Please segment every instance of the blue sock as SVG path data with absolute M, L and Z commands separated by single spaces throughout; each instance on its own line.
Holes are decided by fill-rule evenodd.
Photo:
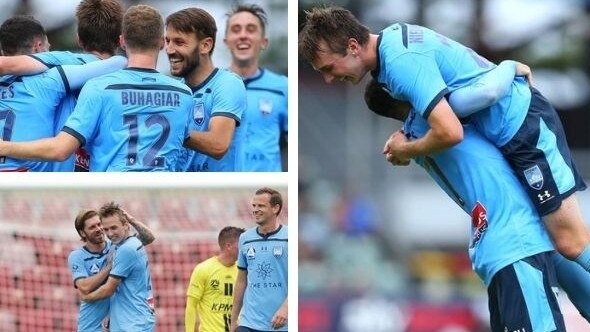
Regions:
M 588 245 L 583 251 L 575 260 L 578 264 L 582 266 L 586 271 L 590 271 L 590 245 Z
M 587 247 L 584 252 L 575 262 L 567 259 L 558 253 L 556 252 L 552 256 L 558 282 L 561 287 L 566 293 L 571 301 L 584 318 L 590 323 L 590 273 L 580 266 L 578 260 L 583 255 L 589 251 Z

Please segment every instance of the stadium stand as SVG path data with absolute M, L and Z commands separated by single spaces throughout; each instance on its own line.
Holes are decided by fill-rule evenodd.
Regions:
M 15 332 L 51 332 L 75 331 L 79 302 L 67 264 L 67 258 L 71 250 L 81 245 L 73 226 L 73 221 L 78 209 L 85 207 L 97 207 L 110 200 L 118 202 L 133 216 L 145 222 L 153 230 L 157 240 L 147 248 L 151 270 L 152 284 L 156 301 L 157 331 L 168 332 L 183 330 L 186 287 L 195 264 L 217 253 L 217 234 L 220 228 L 226 225 L 249 227 L 254 225 L 249 210 L 250 199 L 257 187 L 240 187 L 235 189 L 220 188 L 178 189 L 161 188 L 151 189 L 107 189 L 7 190 L 0 191 L 0 261 L 0 331 Z M 287 209 L 286 205 L 280 219 L 286 224 Z M 278 188 L 283 194 L 286 202 L 286 188 Z

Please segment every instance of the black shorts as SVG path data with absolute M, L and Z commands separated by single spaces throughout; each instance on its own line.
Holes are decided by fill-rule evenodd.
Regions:
M 557 292 L 558 286 L 551 256 L 553 252 L 545 252 L 525 258 L 502 269 L 495 274 L 488 289 L 491 330 L 495 332 L 514 331 L 541 331 L 545 332 L 558 331 L 566 331 L 564 322 L 557 299 Z
M 535 89 L 531 87 L 531 102 L 525 120 L 513 138 L 506 144 L 500 148 L 501 152 L 510 163 L 518 178 L 540 215 L 544 216 L 558 209 L 563 199 L 578 191 L 586 189 L 586 185 L 580 176 L 572 159 L 561 122 L 557 113 L 551 104 Z

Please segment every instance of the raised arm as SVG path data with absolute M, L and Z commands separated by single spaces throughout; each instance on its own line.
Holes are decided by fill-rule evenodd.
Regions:
M 127 64 L 127 59 L 122 56 L 114 56 L 108 59 L 100 61 L 95 61 L 81 65 L 63 65 L 62 67 L 68 83 L 71 90 L 75 90 L 81 88 L 89 79 L 125 68 Z
M 465 117 L 486 108 L 496 103 L 510 91 L 510 88 L 515 76 L 524 76 L 530 85 L 532 81 L 532 75 L 529 67 L 521 63 L 510 60 L 505 60 L 492 70 L 481 76 L 477 81 L 470 85 L 456 90 L 451 93 L 449 97 L 449 103 L 459 119 Z
M 137 238 L 145 245 L 149 245 L 156 239 L 153 233 L 149 227 L 143 223 L 137 220 L 127 212 L 124 210 L 122 210 L 131 226 L 135 229 L 137 233 Z
M 439 101 L 430 114 L 427 120 L 430 128 L 423 137 L 411 141 L 407 140 L 404 134 L 400 132 L 396 132 L 388 141 L 383 151 L 389 161 L 395 160 L 401 163 L 405 163 L 409 159 L 438 152 L 449 148 L 462 141 L 463 137 L 463 128 L 459 120 L 444 98 Z

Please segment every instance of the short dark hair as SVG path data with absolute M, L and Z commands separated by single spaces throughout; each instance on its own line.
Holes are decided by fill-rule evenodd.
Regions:
M 217 29 L 215 19 L 206 11 L 200 8 L 185 8 L 170 15 L 166 18 L 165 25 L 169 25 L 180 32 L 187 33 L 195 33 L 198 40 L 202 40 L 206 38 L 212 38 L 213 43 L 209 54 L 212 54 L 215 46 Z
M 257 17 L 260 23 L 262 30 L 262 34 L 264 37 L 266 30 L 266 26 L 268 22 L 266 13 L 263 8 L 255 4 L 251 4 L 237 3 L 232 7 L 230 12 L 227 15 L 226 27 L 226 31 L 227 31 L 230 18 L 234 15 L 241 12 L 247 12 Z
M 348 40 L 352 38 L 356 39 L 360 45 L 365 45 L 369 42 L 370 31 L 366 26 L 362 25 L 350 11 L 341 7 L 334 6 L 330 7 L 317 7 L 305 12 L 306 16 L 306 21 L 303 27 L 299 33 L 298 42 L 299 54 L 309 62 L 313 62 L 317 57 L 320 47 L 320 42 L 324 41 L 329 49 L 324 51 L 329 51 L 341 55 L 346 55 L 348 44 Z
M 78 38 L 85 51 L 92 51 L 103 52 L 113 54 L 119 45 L 119 36 L 121 35 L 124 10 L 123 6 L 120 0 L 82 0 L 77 7 L 76 12 Z
M 238 240 L 240 236 L 245 230 L 246 229 L 232 226 L 226 226 L 219 232 L 218 239 L 218 243 L 221 248 L 224 244 L 225 244 L 233 242 Z
M 83 235 L 81 235 L 84 230 L 86 221 L 98 215 L 98 211 L 91 209 L 84 209 L 80 211 L 76 217 L 74 222 L 76 231 L 77 231 L 80 236 L 81 240 L 82 241 L 86 242 L 86 239 L 81 236 Z
M 366 85 L 364 99 L 369 109 L 378 115 L 402 121 L 406 119 L 410 105 L 408 102 L 400 101 L 391 97 L 388 92 L 384 89 L 384 85 L 379 83 L 373 79 Z
M 255 194 L 256 195 L 269 194 L 270 196 L 270 203 L 271 207 L 273 207 L 277 205 L 279 205 L 279 209 L 277 213 L 277 215 L 279 215 L 282 209 L 283 204 L 283 200 L 281 194 L 276 190 L 268 187 L 264 187 L 259 189 L 258 189 Z
M 19 55 L 30 54 L 33 48 L 34 44 L 36 38 L 45 38 L 46 34 L 45 30 L 39 21 L 32 16 L 28 15 L 16 15 L 4 21 L 0 27 L 0 45 L 4 55 Z

